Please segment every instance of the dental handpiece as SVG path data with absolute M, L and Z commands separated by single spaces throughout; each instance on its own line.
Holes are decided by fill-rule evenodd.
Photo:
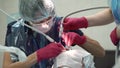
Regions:
M 77 13 L 86 11 L 90 10 L 97 9 L 110 8 L 107 6 L 103 6 L 99 7 L 95 7 L 84 9 L 73 12 L 68 14 L 64 17 L 62 18 L 60 26 L 59 37 L 62 37 L 63 29 L 64 29 L 63 24 L 65 18 L 67 18 L 67 17 Z M 70 49 L 72 47 L 68 45 L 69 46 L 65 45 L 66 50 L 67 49 Z M 61 39 L 60 38 L 60 40 L 61 40 Z

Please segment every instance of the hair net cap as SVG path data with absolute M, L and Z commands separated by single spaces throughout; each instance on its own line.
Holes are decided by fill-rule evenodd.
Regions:
M 27 21 L 38 22 L 44 19 L 45 18 L 49 18 L 47 17 L 53 16 L 51 17 L 55 16 L 54 4 L 53 3 L 51 0 L 19 0 L 20 4 L 19 5 L 19 11 L 22 18 Z

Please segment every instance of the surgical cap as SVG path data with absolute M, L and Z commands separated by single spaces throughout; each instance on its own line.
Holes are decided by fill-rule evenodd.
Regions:
M 38 22 L 42 20 L 51 16 L 53 16 L 51 17 L 55 16 L 54 4 L 53 3 L 51 0 L 19 0 L 19 10 L 20 16 L 21 16 L 23 20 L 35 22 Z

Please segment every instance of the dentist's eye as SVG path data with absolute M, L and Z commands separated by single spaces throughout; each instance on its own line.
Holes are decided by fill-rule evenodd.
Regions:
M 52 17 L 47 17 L 49 18 L 44 19 L 39 22 L 33 23 L 37 25 L 47 23 L 48 24 L 52 19 Z

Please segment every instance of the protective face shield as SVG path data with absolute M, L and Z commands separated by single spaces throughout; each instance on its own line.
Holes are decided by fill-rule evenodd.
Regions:
M 120 23 L 120 0 L 108 0 L 109 5 L 112 11 L 115 21 L 115 22 L 118 26 Z
M 20 2 L 19 6 L 19 10 L 20 16 L 21 16 L 23 20 L 34 23 L 37 22 L 38 22 L 45 19 L 49 17 L 54 17 L 55 16 L 54 5 L 52 1 L 50 0 L 19 0 L 19 4 Z
M 53 18 L 49 17 L 49 18 L 43 20 L 39 22 L 34 23 L 30 22 L 31 25 L 35 28 L 44 33 L 48 32 L 52 27 L 54 23 Z
M 21 16 L 23 20 L 30 22 L 31 25 L 37 29 L 45 33 L 50 30 L 50 29 L 54 23 L 53 19 L 55 16 L 54 6 L 52 1 L 50 0 L 19 0 L 20 2 L 19 8 L 20 16 Z

